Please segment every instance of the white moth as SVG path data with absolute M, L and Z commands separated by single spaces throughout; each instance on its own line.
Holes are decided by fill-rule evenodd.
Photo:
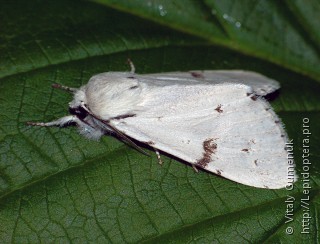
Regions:
M 194 168 L 201 168 L 237 182 L 254 187 L 276 189 L 285 187 L 288 183 L 288 164 L 286 146 L 288 138 L 281 122 L 267 101 L 261 97 L 276 90 L 280 87 L 278 82 L 254 72 L 234 70 L 218 71 L 201 71 L 177 72 L 139 75 L 134 73 L 134 67 L 131 62 L 131 72 L 109 72 L 98 74 L 92 77 L 87 84 L 79 88 L 71 88 L 56 84 L 54 86 L 74 93 L 74 99 L 69 104 L 70 115 L 48 123 L 41 123 L 29 122 L 30 125 L 45 126 L 63 126 L 73 123 L 77 124 L 80 133 L 90 139 L 98 139 L 106 133 L 114 132 L 129 142 L 131 138 L 154 147 L 159 158 L 158 149 L 192 164 Z M 298 177 L 293 173 L 291 183 Z

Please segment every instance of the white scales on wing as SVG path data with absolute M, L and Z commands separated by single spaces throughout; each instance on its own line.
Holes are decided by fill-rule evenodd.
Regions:
M 225 70 L 221 71 L 201 71 L 179 72 L 139 75 L 132 72 L 107 72 L 93 76 L 86 85 L 78 89 L 62 87 L 75 93 L 74 100 L 69 104 L 71 115 L 49 123 L 29 123 L 42 126 L 63 125 L 73 121 L 80 127 L 80 133 L 92 139 L 96 139 L 108 131 L 114 131 L 124 136 L 133 138 L 190 163 L 196 167 L 204 169 L 234 181 L 250 186 L 275 189 L 285 187 L 288 183 L 288 165 L 286 145 L 288 139 L 281 122 L 267 101 L 261 97 L 276 90 L 280 87 L 278 82 L 254 72 Z

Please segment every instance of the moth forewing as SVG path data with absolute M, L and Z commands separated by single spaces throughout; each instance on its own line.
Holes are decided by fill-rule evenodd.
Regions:
M 30 125 L 47 126 L 60 126 L 76 122 L 81 134 L 90 139 L 98 139 L 103 135 L 111 131 L 117 133 L 119 137 L 139 149 L 130 138 L 134 139 L 186 161 L 196 168 L 201 168 L 234 181 L 250 186 L 276 189 L 285 187 L 288 183 L 287 176 L 288 167 L 286 145 L 288 139 L 281 122 L 268 102 L 260 97 L 276 90 L 280 87 L 278 82 L 257 73 L 246 71 L 231 71 L 227 70 L 178 72 L 139 75 L 134 73 L 134 67 L 131 62 L 131 72 L 108 72 L 99 74 L 92 77 L 87 84 L 77 89 L 58 85 L 54 86 L 74 93 L 74 99 L 69 104 L 70 115 L 48 123 L 29 123 Z M 160 154 L 156 151 L 160 162 Z M 294 174 L 294 181 L 298 177 Z

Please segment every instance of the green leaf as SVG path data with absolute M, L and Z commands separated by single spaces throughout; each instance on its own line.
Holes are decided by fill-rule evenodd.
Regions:
M 310 8 L 301 6 L 299 1 L 289 1 L 281 6 L 271 1 L 249 2 L 204 1 L 104 1 L 110 8 L 92 2 L 72 1 L 29 1 L 16 0 L 2 2 L 0 10 L 0 54 L 0 200 L 0 243 L 71 242 L 147 242 L 151 243 L 184 242 L 212 243 L 247 242 L 308 243 L 317 241 L 320 173 L 318 146 L 320 135 L 320 113 L 319 82 L 307 77 L 319 78 L 319 36 L 311 34 L 318 29 Z M 87 140 L 78 134 L 76 128 L 43 128 L 26 126 L 26 121 L 49 121 L 67 114 L 71 95 L 51 88 L 53 82 L 75 87 L 85 84 L 92 75 L 107 71 L 129 71 L 126 61 L 129 56 L 133 60 L 138 73 L 145 73 L 197 69 L 246 69 L 256 71 L 278 80 L 282 87 L 279 95 L 271 104 L 284 122 L 289 136 L 293 139 L 295 159 L 301 180 L 295 184 L 293 190 L 273 190 L 259 189 L 242 185 L 203 171 L 197 174 L 191 167 L 169 156 L 162 155 L 164 165 L 158 165 L 156 156 L 150 151 L 151 157 L 146 156 L 110 136 L 106 136 L 99 142 Z M 286 223 L 287 200 L 287 195 L 295 197 L 293 216 L 294 221 Z M 310 234 L 301 234 L 303 220 L 309 220 Z M 293 227 L 294 231 L 292 235 L 285 234 L 288 227 Z M 307 206 L 300 200 L 309 197 Z
M 196 0 L 166 0 L 144 1 L 110 0 L 91 0 L 93 1 L 143 17 L 187 33 L 204 38 L 211 42 L 249 55 L 267 60 L 284 67 L 319 80 L 320 74 L 319 64 L 320 62 L 320 38 L 319 34 L 320 24 L 320 19 L 318 13 L 320 6 L 318 0 L 311 0 L 306 5 L 304 1 L 297 0 L 284 2 L 268 1 L 256 1 L 252 0 L 240 1 L 226 0 L 222 1 L 212 0 L 194 1 Z

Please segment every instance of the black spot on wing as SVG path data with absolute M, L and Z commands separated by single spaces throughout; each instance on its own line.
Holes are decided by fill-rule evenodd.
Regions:
M 135 114 L 124 114 L 122 115 L 121 115 L 110 118 L 110 120 L 119 120 L 131 117 L 135 117 L 137 115 Z
M 258 98 L 258 96 L 253 93 L 247 93 L 247 97 L 248 96 L 254 101 L 256 101 Z
M 217 149 L 217 144 L 213 141 L 216 139 L 211 138 L 207 138 L 203 143 L 203 148 L 204 150 L 203 155 L 201 159 L 197 160 L 196 165 L 197 166 L 204 168 L 209 164 L 212 159 L 212 154 L 214 154 L 215 153 Z
M 148 142 L 143 142 L 146 144 L 150 146 L 154 145 L 156 144 L 152 141 L 146 141 Z
M 204 76 L 204 75 L 198 72 L 190 72 L 191 76 L 195 78 L 202 78 L 203 80 Z
M 222 106 L 220 103 L 215 110 L 219 113 L 222 113 L 224 111 L 220 108 L 222 108 Z

